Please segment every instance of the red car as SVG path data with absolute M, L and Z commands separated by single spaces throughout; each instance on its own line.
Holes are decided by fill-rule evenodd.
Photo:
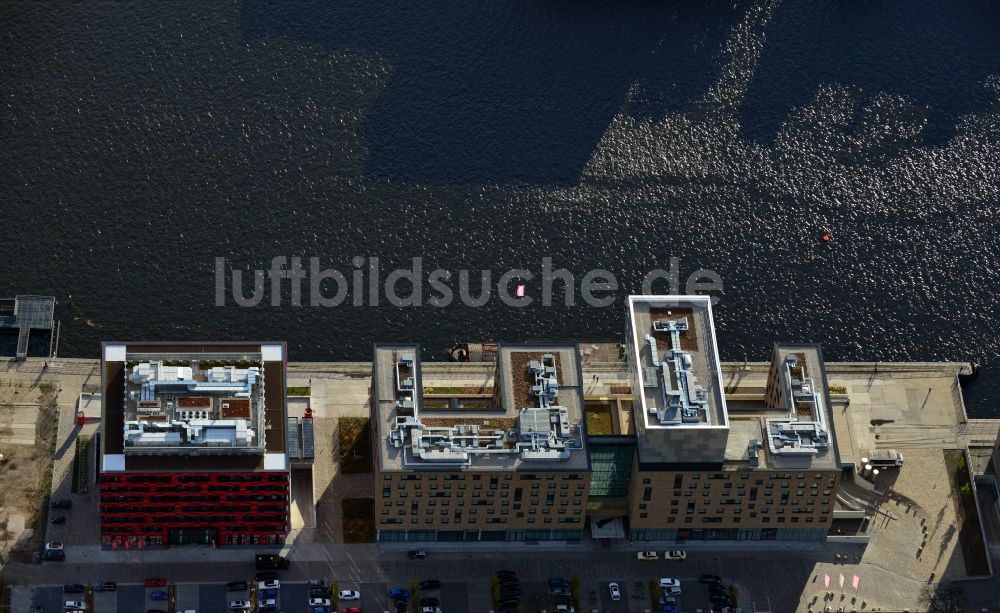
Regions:
M 162 587 L 166 586 L 166 579 L 162 578 L 147 578 L 144 583 L 145 587 L 149 588 Z
M 343 613 L 362 613 L 362 609 L 357 607 L 353 607 L 351 608 L 345 608 L 343 609 Z

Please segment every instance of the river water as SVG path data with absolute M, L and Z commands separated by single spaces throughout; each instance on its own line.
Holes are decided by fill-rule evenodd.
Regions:
M 723 358 L 764 360 L 775 340 L 822 342 L 828 360 L 977 360 L 984 374 L 966 390 L 971 413 L 1000 416 L 1000 333 L 997 326 L 1000 259 L 996 215 L 1000 198 L 1000 4 L 987 0 L 686 2 L 398 2 L 255 0 L 228 3 L 178 2 L 7 2 L 0 7 L 0 196 L 1 294 L 42 293 L 60 297 L 61 355 L 94 356 L 102 339 L 217 338 L 286 338 L 296 360 L 367 360 L 372 341 L 419 341 L 432 358 L 457 339 L 603 339 L 622 333 L 624 295 L 639 290 L 645 272 L 674 264 L 682 280 L 697 269 L 711 269 L 723 280 L 715 315 Z M 286 288 L 282 306 L 215 306 L 215 257 L 248 275 L 278 255 L 313 257 L 351 277 L 353 257 L 379 257 L 383 272 L 422 256 L 424 269 L 504 271 L 521 267 L 535 274 L 526 293 L 539 297 L 542 257 L 580 277 L 589 269 L 607 269 L 620 282 L 613 306 L 508 306 L 496 298 L 480 308 L 371 306 L 292 307 Z

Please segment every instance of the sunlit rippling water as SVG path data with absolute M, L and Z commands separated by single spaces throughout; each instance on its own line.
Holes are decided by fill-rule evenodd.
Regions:
M 214 307 L 213 258 L 224 255 L 239 269 L 264 268 L 273 255 L 316 256 L 349 275 L 353 255 L 378 256 L 385 271 L 423 255 L 425 269 L 540 269 L 542 256 L 578 274 L 604 267 L 622 282 L 618 297 L 638 289 L 642 274 L 678 258 L 682 278 L 699 268 L 716 270 L 726 286 L 715 312 L 721 351 L 726 359 L 765 359 L 774 340 L 818 341 L 832 360 L 977 360 L 985 373 L 967 389 L 970 413 L 1000 416 L 991 400 L 1000 390 L 996 291 L 1000 284 L 997 213 L 1000 190 L 1000 6 L 990 0 L 853 2 L 440 2 L 434 3 L 247 0 L 220 8 L 214 3 L 5 3 L 0 10 L 0 189 L 2 197 L 0 293 L 50 293 L 60 297 L 61 355 L 94 356 L 100 339 L 267 337 L 289 340 L 293 359 L 366 360 L 372 341 L 418 340 L 432 358 L 457 339 L 613 339 L 624 327 L 621 299 L 610 308 L 510 308 L 495 300 L 484 308 Z

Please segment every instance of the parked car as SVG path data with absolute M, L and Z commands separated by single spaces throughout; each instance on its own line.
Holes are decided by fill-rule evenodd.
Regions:
M 98 592 L 113 592 L 117 590 L 116 582 L 112 581 L 105 581 L 97 583 L 94 587 L 94 590 Z
M 571 590 L 566 586 L 558 586 L 560 587 L 550 588 L 550 594 L 557 596 L 569 595 Z
M 326 587 L 326 581 L 321 579 L 313 579 L 308 581 L 307 585 L 309 588 Z
M 168 600 L 168 593 L 165 591 L 153 591 L 150 595 L 150 600 Z
M 561 604 L 555 607 L 554 611 L 557 613 L 575 613 L 575 608 L 569 605 Z
M 410 559 L 426 559 L 428 555 L 426 551 L 427 550 L 419 549 L 417 550 L 411 550 L 407 552 L 407 557 Z
M 82 584 L 65 584 L 63 587 L 63 593 L 83 593 L 85 588 Z
M 258 599 L 276 599 L 278 592 L 278 590 L 272 588 L 270 589 L 259 590 L 258 595 Z
M 680 588 L 680 581 L 676 579 L 668 578 L 660 578 L 658 583 L 659 587 L 669 589 Z
M 659 554 L 654 551 L 644 551 L 637 553 L 637 560 L 659 560 Z
M 359 600 L 361 596 L 360 592 L 355 590 L 340 590 L 337 597 L 341 600 Z
M 82 601 L 66 600 L 64 605 L 64 609 L 71 610 L 86 610 L 86 605 Z
M 72 508 L 72 501 L 68 499 L 56 498 L 58 499 L 52 499 L 50 504 L 51 508 L 62 509 L 68 509 Z
M 241 611 L 248 610 L 251 605 L 250 601 L 238 600 L 234 600 L 229 603 L 230 610 L 235 611 Z
M 362 609 L 358 607 L 351 607 L 349 608 L 344 608 L 342 612 L 343 613 L 362 613 Z
M 442 609 L 438 607 L 422 607 L 421 609 L 421 613 L 442 613 Z
M 424 580 L 419 583 L 419 589 L 424 590 L 435 590 L 440 589 L 441 585 L 439 580 L 431 579 L 433 580 Z
M 721 584 L 722 580 L 720 576 L 709 574 L 702 574 L 699 578 L 700 583 L 710 584 L 714 583 Z
M 569 586 L 569 582 L 565 578 L 557 577 L 552 578 L 548 579 L 548 584 L 550 588 Z
M 57 541 L 52 541 L 54 542 L 49 542 L 44 545 L 45 550 L 64 550 L 64 546 L 61 542 Z
M 440 605 L 439 599 L 434 597 L 425 597 L 420 600 L 420 606 L 425 607 L 436 607 Z
M 322 606 L 326 607 L 331 606 L 331 600 L 323 598 L 309 598 L 309 606 Z
M 226 591 L 244 591 L 249 589 L 247 582 L 243 581 L 233 581 L 226 584 Z
M 327 598 L 331 596 L 329 589 L 326 587 L 314 587 L 309 589 L 309 598 Z
M 62 550 L 47 550 L 42 553 L 42 559 L 46 561 L 65 561 L 65 552 Z
M 255 581 L 259 582 L 262 581 L 267 581 L 278 580 L 278 573 L 273 571 L 262 571 L 256 573 L 255 577 Z
M 673 550 L 665 552 L 664 557 L 665 560 L 677 560 L 681 561 L 686 560 L 687 556 L 686 551 L 680 550 Z
M 389 593 L 389 597 L 392 599 L 408 599 L 411 597 L 411 593 L 407 590 L 399 588 L 392 588 Z
M 166 584 L 166 579 L 162 578 L 147 578 L 144 582 L 144 586 L 148 588 L 155 587 L 164 587 Z
M 58 525 L 63 524 L 67 521 L 66 520 L 65 516 L 61 515 L 53 515 L 51 519 L 51 523 Z
M 277 603 L 276 599 L 272 598 L 267 598 L 263 599 L 258 599 L 258 607 L 276 607 Z
M 611 600 L 615 601 L 619 601 L 621 598 L 621 592 L 620 585 L 616 582 L 609 582 L 608 587 Z
M 259 590 L 274 589 L 279 589 L 280 585 L 279 581 L 275 580 L 259 581 L 257 586 Z

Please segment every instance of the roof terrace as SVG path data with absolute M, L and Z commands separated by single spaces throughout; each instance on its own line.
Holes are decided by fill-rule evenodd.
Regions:
M 374 361 L 374 396 L 381 470 L 587 470 L 588 462 L 584 447 L 583 405 L 578 354 L 575 345 L 501 345 L 498 354 L 497 392 L 488 407 L 462 408 L 429 408 L 424 406 L 422 392 L 425 387 L 447 386 L 448 380 L 424 380 L 417 345 L 376 345 Z

